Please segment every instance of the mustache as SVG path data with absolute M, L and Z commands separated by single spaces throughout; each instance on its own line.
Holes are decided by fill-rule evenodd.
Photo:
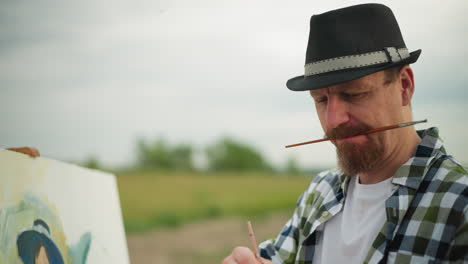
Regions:
M 332 140 L 350 137 L 358 135 L 368 131 L 372 129 L 373 128 L 369 126 L 364 124 L 359 124 L 361 125 L 351 126 L 353 127 L 341 125 L 335 128 L 327 130 L 325 134 L 326 137 Z

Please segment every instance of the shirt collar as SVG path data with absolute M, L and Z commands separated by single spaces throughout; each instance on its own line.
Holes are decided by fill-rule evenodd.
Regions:
M 436 127 L 432 127 L 425 130 L 417 130 L 418 135 L 421 139 L 420 143 L 417 146 L 413 156 L 398 169 L 394 175 L 392 182 L 394 184 L 406 186 L 414 189 L 418 188 L 422 180 L 422 176 L 426 174 L 428 170 L 436 158 L 446 153 L 445 148 L 443 146 L 442 141 L 439 137 L 439 129 Z M 338 169 L 339 181 L 339 186 L 346 196 L 347 187 L 349 184 L 350 177 Z
M 424 176 L 436 158 L 446 153 L 445 149 L 439 136 L 439 130 L 435 127 L 431 127 L 430 129 L 416 131 L 421 139 L 421 141 L 418 145 L 412 157 L 397 170 L 394 176 L 392 183 L 409 187 L 414 189 L 418 188 Z

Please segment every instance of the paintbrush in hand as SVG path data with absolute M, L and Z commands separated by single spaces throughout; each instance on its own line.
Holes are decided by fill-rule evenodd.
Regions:
M 419 123 L 423 123 L 427 122 L 427 119 L 424 119 L 424 120 L 409 122 L 398 124 L 381 127 L 372 129 L 367 131 L 360 134 L 354 135 L 352 136 L 364 135 L 392 129 L 400 128 L 414 125 Z M 293 147 L 303 145 L 321 142 L 331 140 L 331 138 L 324 138 L 322 139 L 321 139 L 310 141 L 294 144 L 285 146 L 285 148 Z
M 252 246 L 252 250 L 258 262 L 263 263 L 261 264 L 266 264 L 262 258 L 260 257 L 258 248 L 254 232 L 250 221 L 247 221 L 248 230 L 249 234 L 249 238 L 251 242 Z

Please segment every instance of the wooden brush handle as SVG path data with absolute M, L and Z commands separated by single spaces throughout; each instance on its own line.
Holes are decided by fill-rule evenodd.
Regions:
M 331 140 L 328 138 L 324 138 L 322 139 L 321 139 L 305 142 L 289 145 L 285 146 L 285 148 L 293 147 L 302 145 L 315 143 L 325 141 Z
M 409 126 L 415 125 L 415 124 L 427 122 L 427 118 L 423 120 L 410 122 L 393 125 L 386 126 L 372 129 L 357 135 L 365 135 L 369 134 L 386 130 L 394 129 Z M 294 144 L 285 146 L 285 148 L 293 147 L 303 145 L 309 144 L 326 141 L 331 140 L 328 138 L 325 138 L 321 139 L 310 141 Z
M 369 134 L 382 131 L 387 130 L 398 128 L 401 127 L 398 124 L 396 125 L 392 125 L 376 128 L 369 130 L 361 134 Z

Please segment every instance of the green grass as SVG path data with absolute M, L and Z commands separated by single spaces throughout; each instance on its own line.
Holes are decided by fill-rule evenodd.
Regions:
M 166 227 L 175 227 L 188 222 L 209 218 L 229 216 L 260 216 L 271 212 L 293 208 L 298 197 L 305 189 L 312 178 L 304 176 L 298 176 L 270 175 L 258 173 L 194 173 L 172 172 L 143 172 L 139 173 L 132 173 L 118 174 L 117 178 L 126 232 L 135 232 Z

